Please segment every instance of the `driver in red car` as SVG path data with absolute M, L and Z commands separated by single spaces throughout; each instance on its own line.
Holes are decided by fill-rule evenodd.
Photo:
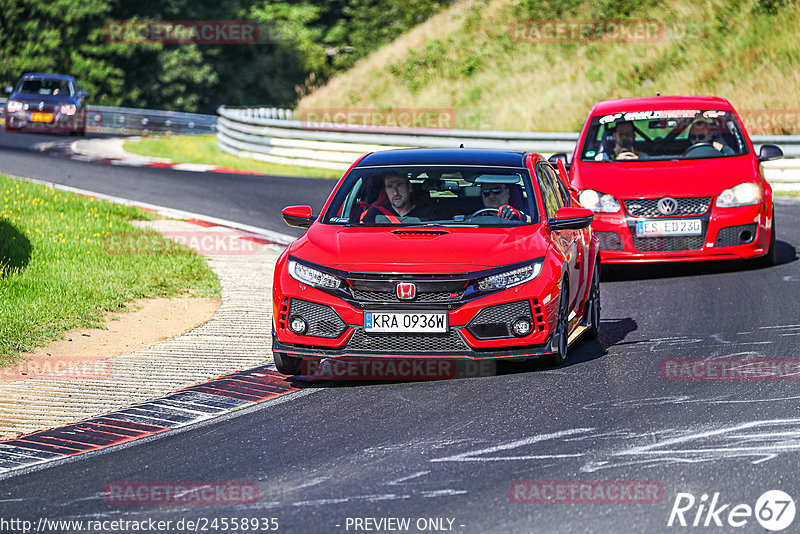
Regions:
M 510 198 L 511 194 L 508 184 L 499 184 L 485 183 L 481 185 L 481 193 L 483 204 L 486 208 L 498 208 L 497 215 L 498 216 L 508 220 L 528 221 L 531 219 L 522 211 L 512 206 Z
M 688 133 L 688 139 L 692 145 L 703 143 L 709 143 L 717 150 L 727 155 L 733 155 L 734 151 L 722 142 L 718 128 L 704 119 L 698 119 L 693 122 Z

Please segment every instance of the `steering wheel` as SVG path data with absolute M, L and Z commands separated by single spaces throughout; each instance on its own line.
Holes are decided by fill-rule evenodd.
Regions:
M 683 152 L 682 156 L 688 156 L 692 151 L 705 147 L 711 148 L 716 150 L 712 142 L 703 142 L 697 143 L 692 145 Z
M 488 212 L 497 215 L 497 212 L 498 208 L 481 208 L 473 213 L 467 217 L 467 219 L 471 219 L 485 212 Z

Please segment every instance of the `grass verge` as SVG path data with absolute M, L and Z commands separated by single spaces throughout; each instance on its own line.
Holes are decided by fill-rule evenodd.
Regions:
M 216 137 L 212 135 L 187 135 L 185 136 L 173 136 L 144 138 L 140 141 L 128 141 L 123 145 L 126 151 L 144 156 L 166 158 L 178 163 L 195 163 L 213 165 L 273 175 L 339 179 L 344 171 L 339 171 L 307 167 L 283 165 L 236 157 L 223 151 L 217 146 Z
M 185 247 L 174 245 L 155 232 L 132 226 L 129 221 L 154 218 L 151 213 L 135 208 L 96 200 L 0 175 L 0 366 L 13 363 L 21 352 L 27 352 L 58 338 L 63 332 L 78 328 L 102 327 L 103 312 L 124 310 L 127 302 L 146 297 L 168 297 L 185 293 L 206 297 L 219 297 L 220 291 L 219 280 L 202 257 Z M 118 232 L 144 235 L 142 241 L 153 246 L 153 254 L 111 254 L 105 245 L 108 238 Z

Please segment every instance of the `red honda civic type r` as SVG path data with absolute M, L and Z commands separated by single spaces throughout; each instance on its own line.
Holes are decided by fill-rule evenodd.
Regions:
M 570 169 L 571 184 L 579 190 L 579 202 L 596 213 L 592 225 L 599 241 L 603 263 L 652 262 L 762 258 L 762 262 L 773 265 L 776 260 L 775 244 L 776 240 L 772 190 L 764 178 L 761 162 L 782 157 L 782 151 L 775 145 L 763 145 L 758 156 L 737 113 L 726 99 L 714 97 L 664 96 L 601 101 L 593 107 L 581 131 Z
M 303 361 L 406 359 L 441 359 L 464 360 L 537 358 L 546 355 L 559 364 L 566 358 L 569 344 L 584 332 L 596 336 L 600 310 L 598 248 L 590 227 L 592 212 L 579 206 L 570 195 L 570 189 L 541 155 L 497 150 L 445 149 L 405 149 L 371 153 L 355 163 L 337 184 L 317 218 L 309 206 L 291 206 L 282 211 L 287 224 L 308 228 L 304 235 L 291 244 L 276 262 L 273 290 L 273 353 L 278 370 L 287 374 L 301 374 Z

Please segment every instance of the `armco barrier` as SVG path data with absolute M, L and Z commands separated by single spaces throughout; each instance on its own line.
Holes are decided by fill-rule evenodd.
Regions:
M 446 130 L 419 128 L 375 128 L 328 123 L 313 123 L 291 120 L 291 111 L 272 108 L 228 108 L 221 105 L 218 109 L 217 140 L 221 149 L 236 156 L 283 164 L 344 170 L 363 153 L 402 147 L 457 147 L 461 145 L 471 148 L 496 148 L 531 151 L 549 154 L 560 152 L 572 153 L 579 134 L 505 131 Z M 800 161 L 791 158 L 800 158 L 800 135 L 788 136 L 760 135 L 751 137 L 757 151 L 761 144 L 778 144 L 787 158 L 764 164 L 767 177 L 776 189 L 800 190 Z
M 86 108 L 87 118 L 87 131 L 91 132 L 130 135 L 142 135 L 166 133 L 181 134 L 212 134 L 216 132 L 217 116 L 201 114 L 132 108 L 91 105 Z M 0 107 L 4 107 L 7 99 L 0 97 Z
M 472 148 L 495 148 L 517 150 L 528 150 L 547 153 L 572 151 L 577 135 L 570 133 L 545 133 L 502 131 L 445 130 L 420 128 L 374 128 L 359 126 L 354 127 L 338 124 L 323 124 L 258 116 L 248 109 L 234 109 L 221 106 L 218 110 L 217 139 L 221 149 L 239 156 L 277 163 L 345 170 L 361 153 L 403 147 L 457 147 L 461 145 Z
M 154 133 L 195 134 L 212 134 L 216 132 L 217 117 L 213 115 L 130 108 L 102 106 L 87 106 L 87 130 L 93 132 L 144 135 Z

